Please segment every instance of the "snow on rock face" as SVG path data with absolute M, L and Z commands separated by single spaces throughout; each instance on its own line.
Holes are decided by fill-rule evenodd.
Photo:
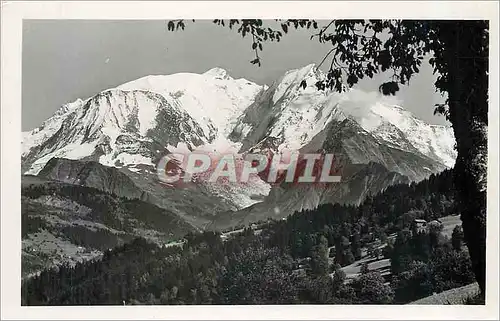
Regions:
M 283 142 L 278 148 L 278 150 L 286 149 L 297 150 L 313 138 L 318 133 L 325 128 L 329 121 L 340 116 L 336 111 L 336 103 L 329 97 L 327 92 L 318 91 L 314 84 L 319 80 L 325 76 L 317 72 L 314 65 L 308 65 L 306 67 L 288 72 L 277 86 L 273 96 L 273 100 L 275 107 L 279 110 L 276 117 L 276 121 L 271 128 L 269 137 L 278 137 L 283 134 Z M 300 88 L 300 84 L 303 80 L 307 81 L 307 87 L 304 89 Z
M 84 102 L 80 98 L 74 102 L 66 104 L 56 111 L 56 113 L 50 118 L 45 121 L 40 127 L 36 128 L 31 131 L 27 132 L 23 132 L 22 151 L 22 156 L 26 156 L 30 151 L 32 147 L 39 145 L 43 143 L 58 131 L 62 123 L 69 114 L 76 109 L 82 107 Z
M 302 80 L 312 82 L 319 79 L 323 75 L 315 73 L 315 66 L 313 63 L 302 68 L 289 71 L 283 76 L 281 80 L 277 86 L 273 96 L 273 102 L 276 104 L 278 100 L 284 98 L 286 94 L 292 93 L 291 97 L 286 98 L 293 98 L 294 94 L 296 94 Z M 281 104 L 285 104 L 289 101 L 284 100 Z
M 456 152 L 454 149 L 455 140 L 452 128 L 448 126 L 436 125 L 430 125 L 415 117 L 412 113 L 397 105 L 397 101 L 389 97 L 383 97 L 379 94 L 375 93 L 366 93 L 359 90 L 351 90 L 343 95 L 340 105 L 344 113 L 348 114 L 354 119 L 366 130 L 386 143 L 408 151 L 410 148 L 407 143 L 423 154 L 432 158 L 437 159 L 445 165 L 450 168 L 454 165 L 456 157 Z M 398 134 L 399 131 L 402 135 Z
M 230 137 L 245 140 L 244 147 L 247 150 L 263 141 L 272 142 L 270 148 L 278 150 L 297 150 L 309 142 L 333 120 L 340 120 L 344 118 L 337 107 L 338 98 L 330 92 L 317 90 L 315 82 L 326 77 L 311 64 L 303 68 L 294 70 L 288 72 L 262 95 L 262 101 L 257 105 L 251 106 L 241 118 Z M 305 79 L 307 87 L 302 89 L 301 83 Z M 259 144 L 265 146 L 269 144 Z
M 23 148 L 23 160 L 32 162 L 27 174 L 37 174 L 52 157 L 75 159 L 89 158 L 98 160 L 101 164 L 109 166 L 118 166 L 143 164 L 153 166 L 153 160 L 156 155 L 154 146 L 164 147 L 168 143 L 182 141 L 192 146 L 198 145 L 209 142 L 215 136 L 211 127 L 212 135 L 207 138 L 197 123 L 185 112 L 176 105 L 168 103 L 160 94 L 142 91 L 125 91 L 114 89 L 102 92 L 83 103 L 74 104 L 72 108 L 59 111 L 39 128 L 34 130 L 31 135 L 26 136 L 26 144 Z
M 226 136 L 236 124 L 236 120 L 253 101 L 258 93 L 265 89 L 265 86 L 261 86 L 244 79 L 234 79 L 229 76 L 226 71 L 220 68 L 214 68 L 203 74 L 181 73 L 164 76 L 147 76 L 117 87 L 122 90 L 142 90 L 151 91 L 163 95 L 168 101 L 181 107 L 187 112 L 201 125 L 207 136 L 209 124 L 213 124 L 220 135 Z
M 240 122 L 232 134 L 240 139 L 250 141 L 243 147 L 247 150 L 255 146 L 267 145 L 262 142 L 274 141 L 277 146 L 270 146 L 276 150 L 291 149 L 298 150 L 310 142 L 333 121 L 340 122 L 349 117 L 357 123 L 369 134 L 373 135 L 382 143 L 404 151 L 420 153 L 448 167 L 453 167 L 456 155 L 454 148 L 455 140 L 451 126 L 430 125 L 415 117 L 412 113 L 397 105 L 398 100 L 375 93 L 368 93 L 355 89 L 345 90 L 341 93 L 330 91 L 317 91 L 315 84 L 318 80 L 323 80 L 326 76 L 313 65 L 309 65 L 303 68 L 290 71 L 285 74 L 282 79 L 269 89 L 265 99 L 261 104 L 269 107 L 259 109 L 255 107 L 249 108 L 246 114 L 240 118 Z M 300 87 L 301 81 L 306 81 L 306 88 Z

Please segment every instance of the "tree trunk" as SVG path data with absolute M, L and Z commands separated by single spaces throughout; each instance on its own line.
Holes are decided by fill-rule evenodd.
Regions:
M 457 144 L 458 157 L 455 166 L 455 182 L 465 241 L 468 247 L 476 279 L 483 295 L 485 294 L 486 272 L 486 204 L 487 156 L 488 94 L 488 67 L 487 22 L 479 21 L 462 21 L 449 23 L 443 28 L 442 38 L 446 43 L 448 69 L 449 101 L 450 120 L 453 126 Z

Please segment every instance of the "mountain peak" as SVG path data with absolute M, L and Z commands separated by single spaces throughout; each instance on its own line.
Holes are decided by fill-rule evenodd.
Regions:
M 224 69 L 219 67 L 215 67 L 205 72 L 204 75 L 216 78 L 225 79 L 231 79 L 231 78 L 228 74 L 228 72 Z
M 303 79 L 309 78 L 313 76 L 318 76 L 317 71 L 318 73 L 318 70 L 316 66 L 316 64 L 312 63 L 303 67 L 296 69 L 291 70 L 285 73 L 284 78 L 283 76 L 284 79 L 289 78 L 293 78 L 302 80 Z

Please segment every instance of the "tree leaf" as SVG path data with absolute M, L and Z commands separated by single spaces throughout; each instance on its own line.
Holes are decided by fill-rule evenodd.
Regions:
M 387 82 L 380 85 L 379 90 L 383 95 L 395 95 L 396 92 L 399 91 L 399 86 L 397 82 L 391 81 L 392 82 Z

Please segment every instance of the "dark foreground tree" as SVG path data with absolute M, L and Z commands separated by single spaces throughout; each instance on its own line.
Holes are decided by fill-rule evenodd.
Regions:
M 345 85 L 351 87 L 365 77 L 373 77 L 376 73 L 388 71 L 392 73 L 390 80 L 380 85 L 379 89 L 384 95 L 395 94 L 399 89 L 399 85 L 406 85 L 414 74 L 418 73 L 420 64 L 431 54 L 430 63 L 438 75 L 435 85 L 437 91 L 448 94 L 446 104 L 436 106 L 435 113 L 443 114 L 452 124 L 456 140 L 458 154 L 454 171 L 465 241 L 468 246 L 477 281 L 483 294 L 485 286 L 486 187 L 488 104 L 488 67 L 489 21 L 469 20 L 454 21 L 372 20 L 334 20 L 325 25 L 313 20 L 278 20 L 267 26 L 259 19 L 217 20 L 212 21 L 223 27 L 227 27 L 250 39 L 256 57 L 250 63 L 261 66 L 259 52 L 263 50 L 263 43 L 270 41 L 278 41 L 293 28 L 304 28 L 311 29 L 313 33 L 311 38 L 322 43 L 331 43 L 331 49 L 319 65 L 328 62 L 327 79 L 316 83 L 317 89 L 334 89 L 341 92 Z M 169 30 L 184 29 L 185 23 L 182 19 L 166 23 Z

